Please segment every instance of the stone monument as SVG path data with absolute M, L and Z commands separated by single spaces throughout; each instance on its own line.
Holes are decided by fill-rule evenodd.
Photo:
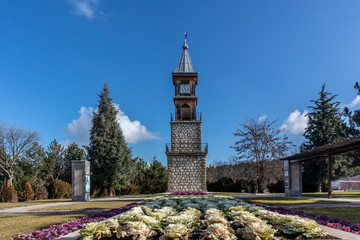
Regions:
M 175 70 L 172 74 L 173 80 L 173 84 L 175 87 L 175 95 L 173 99 L 175 106 L 175 113 L 171 115 L 171 144 L 166 144 L 166 149 L 168 172 L 168 192 L 181 191 L 206 191 L 206 157 L 208 152 L 208 148 L 207 144 L 202 143 L 202 124 L 201 113 L 196 113 L 197 99 L 195 92 L 198 81 L 198 72 L 195 72 L 188 51 L 188 46 L 186 42 L 186 34 L 183 46 L 183 51 L 178 64 Z
M 86 201 L 84 202 L 90 201 L 90 161 L 74 160 L 72 162 L 72 201 Z

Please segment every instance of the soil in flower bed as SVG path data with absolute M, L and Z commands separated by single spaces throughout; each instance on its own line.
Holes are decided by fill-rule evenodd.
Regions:
M 196 229 L 190 234 L 188 238 L 174 238 L 174 240 L 181 240 L 179 239 L 186 240 L 197 240 L 202 239 L 203 233 L 203 231 L 207 228 L 204 226 L 200 226 L 200 227 Z M 278 231 L 275 235 L 276 237 L 280 237 L 284 239 L 290 240 L 294 240 L 299 236 L 296 234 L 286 234 L 280 231 Z M 335 237 L 328 235 L 325 236 L 316 238 L 307 238 L 308 240 L 333 239 L 340 239 Z M 159 233 L 158 234 L 157 236 L 149 237 L 145 238 L 148 240 L 158 240 L 162 236 L 161 235 L 160 231 L 156 230 L 155 231 Z M 100 239 L 109 240 L 118 240 L 120 239 L 116 237 L 116 234 L 114 234 L 110 237 L 104 237 Z M 241 237 L 241 235 L 237 234 L 236 233 L 237 240 L 245 240 L 247 239 Z M 129 236 L 131 237 L 121 238 L 121 240 L 134 240 L 133 236 Z M 237 230 L 233 228 L 235 232 Z

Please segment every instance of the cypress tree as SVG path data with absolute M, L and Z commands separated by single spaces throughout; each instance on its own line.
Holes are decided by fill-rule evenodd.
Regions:
M 345 126 L 338 107 L 341 102 L 333 100 L 338 96 L 325 91 L 325 83 L 319 93 L 319 99 L 310 101 L 315 105 L 308 107 L 312 110 L 307 115 L 309 119 L 304 135 L 305 141 L 300 148 L 301 151 L 305 151 L 331 143 L 346 136 L 346 133 L 344 127 Z M 306 161 L 304 165 L 303 181 L 304 185 L 304 191 L 321 191 L 322 183 L 327 179 L 327 158 L 322 158 L 318 160 Z M 342 156 L 336 156 L 335 159 L 333 172 L 337 172 L 340 176 L 346 170 L 346 166 L 340 163 L 346 162 Z
M 126 142 L 119 124 L 117 118 L 118 111 L 112 101 L 113 100 L 110 96 L 110 92 L 106 83 L 105 83 L 102 91 L 99 95 L 100 98 L 97 111 L 93 113 L 92 126 L 90 134 L 90 143 L 88 149 L 88 154 L 91 167 L 91 176 L 93 188 L 107 192 L 112 196 L 113 190 L 119 186 L 129 184 L 135 167 L 135 162 L 131 155 L 131 151 Z

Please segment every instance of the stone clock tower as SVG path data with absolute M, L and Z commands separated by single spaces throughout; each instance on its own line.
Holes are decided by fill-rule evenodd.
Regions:
M 198 81 L 198 74 L 194 69 L 188 51 L 188 47 L 185 36 L 185 41 L 183 47 L 183 51 L 178 64 L 175 70 L 172 74 L 173 80 L 173 84 L 175 87 L 175 95 L 173 99 L 175 106 L 175 113 L 171 115 L 171 144 L 166 144 L 166 149 L 168 172 L 168 192 L 179 191 L 206 191 L 206 158 L 208 150 L 207 144 L 202 143 L 202 128 L 201 113 L 196 112 L 197 101 L 196 88 Z

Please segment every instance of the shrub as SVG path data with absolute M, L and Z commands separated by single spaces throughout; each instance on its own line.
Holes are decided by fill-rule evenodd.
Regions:
M 54 190 L 53 188 L 54 193 L 53 197 L 56 198 L 64 198 L 71 197 L 72 192 L 71 185 L 68 183 L 58 179 L 55 179 L 53 183 Z
M 140 193 L 145 194 L 149 194 L 166 192 L 167 188 L 167 182 L 161 181 L 163 180 L 151 179 L 152 180 L 148 179 L 146 180 L 144 180 L 141 184 Z
M 25 188 L 24 191 L 21 192 L 21 199 L 24 201 L 28 201 L 34 199 L 34 192 L 32 188 L 31 184 L 28 180 L 25 184 Z
M 130 195 L 139 194 L 140 192 L 140 186 L 138 185 L 132 184 L 128 184 L 130 185 L 123 186 L 117 189 L 118 195 Z
M 270 193 L 284 193 L 285 191 L 284 185 L 284 181 L 285 180 L 281 179 L 279 180 L 275 183 L 271 183 L 267 185 L 267 187 Z
M 215 182 L 209 183 L 208 181 L 207 186 L 208 191 L 221 192 L 247 192 L 254 193 L 256 190 L 256 186 L 255 181 L 251 180 L 249 181 L 242 179 L 237 179 L 235 183 L 231 178 L 224 177 Z
M 18 202 L 18 197 L 13 185 L 12 184 L 9 188 L 5 181 L 1 187 L 0 192 L 1 203 L 2 202 Z
M 48 192 L 46 188 L 42 179 L 38 179 L 38 181 L 35 187 L 35 198 L 36 200 L 47 199 L 48 197 Z

